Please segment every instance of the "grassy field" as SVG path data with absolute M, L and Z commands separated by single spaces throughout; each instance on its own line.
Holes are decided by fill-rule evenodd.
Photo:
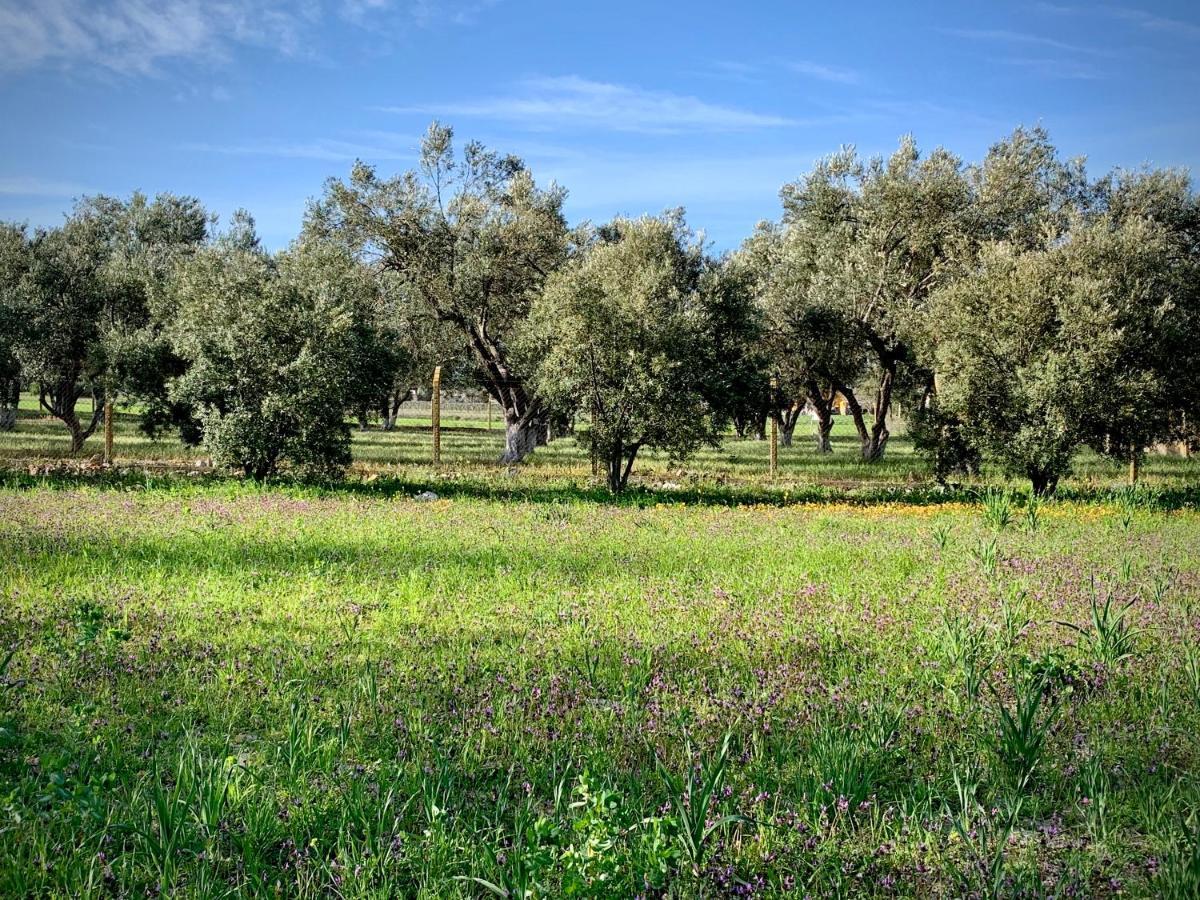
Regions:
M 60 471 L 65 429 L 26 410 L 17 432 L 0 436 L 0 564 L 0 896 L 670 897 L 765 896 L 1063 897 L 1200 895 L 1200 531 L 1196 461 L 1151 459 L 1143 492 L 1118 492 L 1119 468 L 1087 456 L 1061 499 L 1033 506 L 1021 495 L 937 492 L 901 437 L 882 468 L 858 464 L 843 421 L 834 460 L 816 455 L 803 437 L 783 455 L 784 477 L 768 484 L 762 443 L 733 441 L 680 469 L 648 457 L 642 486 L 619 504 L 590 484 L 587 460 L 570 439 L 555 442 L 515 475 L 492 465 L 502 437 L 477 418 L 452 423 L 442 471 L 425 462 L 430 436 L 413 421 L 397 432 L 355 434 L 356 471 L 346 485 L 251 484 L 235 478 L 186 474 L 189 450 L 140 440 L 129 418 L 120 422 L 116 473 Z M 432 487 L 442 498 L 424 503 L 413 496 Z
M 338 491 L 175 480 L 150 489 L 20 486 L 0 490 L 0 633 L 14 651 L 0 690 L 0 895 L 391 896 L 535 896 L 965 896 L 1192 895 L 1200 877 L 1196 840 L 1200 738 L 1200 515 L 1118 504 L 976 505 L 627 506 L 368 497 Z
M 436 471 L 431 467 L 432 437 L 428 414 L 403 406 L 399 428 L 389 433 L 376 429 L 353 432 L 354 476 L 395 476 L 411 480 L 442 478 L 480 482 L 486 492 L 496 479 L 496 462 L 503 448 L 503 428 L 497 413 L 489 430 L 487 417 L 477 410 L 461 415 L 451 405 L 443 415 L 442 468 Z M 834 454 L 818 454 L 814 448 L 812 420 L 801 418 L 792 447 L 780 448 L 780 476 L 772 486 L 781 491 L 815 484 L 840 488 L 927 485 L 931 477 L 928 463 L 914 452 L 900 421 L 893 426 L 894 435 L 882 462 L 864 463 L 859 456 L 857 436 L 849 417 L 836 417 L 833 435 Z M 768 485 L 768 445 L 762 441 L 730 437 L 718 448 L 708 448 L 682 464 L 673 464 L 664 454 L 646 450 L 638 455 L 632 484 L 654 488 L 666 483 L 703 489 L 726 486 L 759 488 Z M 66 427 L 37 410 L 36 398 L 26 395 L 23 399 L 17 431 L 0 433 L 0 467 L 50 467 L 72 460 Z M 171 436 L 154 442 L 138 431 L 136 417 L 130 412 L 117 413 L 115 455 L 118 466 L 175 468 L 202 465 L 206 458 L 201 449 L 184 446 Z M 507 478 L 511 484 L 572 487 L 586 483 L 591 475 L 589 458 L 568 435 L 539 450 Z M 1200 460 L 1148 454 L 1141 475 L 1147 486 L 1200 487 Z M 1092 490 L 1124 484 L 1126 465 L 1086 451 L 1079 454 L 1073 475 L 1063 483 L 1068 488 Z M 89 441 L 79 459 L 88 460 L 103 452 L 99 430 Z M 984 483 L 1002 483 L 1000 473 L 988 471 Z M 91 416 L 88 400 L 80 408 Z

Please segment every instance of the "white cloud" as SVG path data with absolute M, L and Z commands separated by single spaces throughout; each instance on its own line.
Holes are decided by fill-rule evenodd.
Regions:
M 312 10 L 256 0 L 196 4 L 187 0 L 114 0 L 101 4 L 89 4 L 83 0 L 38 0 L 37 4 L 17 0 L 0 0 L 0 69 L 21 70 L 44 64 L 93 65 L 123 73 L 150 74 L 163 59 L 225 59 L 231 44 L 241 43 L 267 46 L 285 54 L 298 54 Z
M 1037 34 L 997 29 L 941 29 L 945 34 L 970 40 L 999 43 L 1035 46 L 1062 51 L 1093 54 L 1102 52 L 1095 48 L 1066 42 Z
M 786 67 L 796 73 L 829 82 L 845 84 L 856 84 L 860 82 L 861 78 L 858 72 L 847 68 L 830 66 L 806 60 L 785 63 Z
M 1141 9 L 1126 7 L 1107 7 L 1103 10 L 1111 15 L 1133 23 L 1146 30 L 1171 34 L 1177 36 L 1192 38 L 1200 38 L 1200 24 L 1169 17 L 1157 15 Z
M 417 113 L 461 117 L 475 117 L 516 123 L 537 129 L 551 129 L 568 126 L 643 133 L 675 133 L 683 131 L 733 131 L 798 124 L 795 119 L 705 102 L 695 97 L 589 80 L 576 75 L 528 80 L 520 83 L 516 93 L 477 101 L 464 101 L 406 107 L 386 107 L 384 112 Z
M 0 176 L 0 195 L 39 197 L 59 197 L 72 198 L 93 192 L 78 184 L 57 180 L 48 180 L 30 176 Z
M 151 74 L 166 60 L 226 62 L 237 45 L 265 47 L 285 56 L 312 56 L 321 36 L 322 24 L 332 15 L 376 31 L 402 26 L 418 27 L 444 21 L 463 25 L 495 0 L 458 0 L 436 4 L 422 0 L 184 0 L 0 0 L 0 70 L 20 71 L 42 65 L 95 66 L 124 74 Z
M 1067 80 L 1091 80 L 1103 78 L 1103 72 L 1090 63 L 1058 58 L 1028 57 L 1006 57 L 996 61 L 1009 65 L 1024 69 L 1034 75 L 1045 78 Z
M 261 156 L 346 162 L 361 159 L 368 162 L 382 160 L 415 159 L 414 141 L 407 139 L 407 143 L 397 146 L 390 143 L 386 135 L 381 135 L 384 139 L 371 142 L 361 142 L 322 138 L 310 140 L 286 141 L 275 140 L 255 141 L 232 144 L 190 143 L 181 145 L 180 149 L 184 151 L 240 156 Z

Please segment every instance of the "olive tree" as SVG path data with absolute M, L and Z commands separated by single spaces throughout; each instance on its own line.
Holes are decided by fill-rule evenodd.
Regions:
M 284 461 L 305 475 L 332 476 L 340 474 L 350 463 L 350 435 L 344 412 L 354 404 L 354 372 L 362 341 L 356 315 L 362 308 L 361 296 L 376 289 L 373 276 L 337 248 L 304 243 L 275 258 L 258 249 L 219 243 L 204 249 L 179 266 L 172 290 L 178 310 L 169 328 L 175 350 L 187 363 L 186 371 L 171 383 L 171 397 L 196 409 L 204 445 L 218 465 L 236 467 L 257 480 L 276 474 Z
M 361 425 L 366 422 L 368 411 L 377 414 L 382 429 L 390 431 L 395 428 L 402 406 L 420 387 L 428 385 L 434 368 L 442 366 L 442 385 L 472 384 L 472 369 L 462 334 L 451 325 L 438 319 L 402 280 L 384 273 L 379 279 L 378 301 L 373 316 L 376 352 L 371 365 L 364 368 L 358 377 L 366 384 L 374 384 L 373 395 L 364 394 L 358 411 Z
M 862 407 L 850 384 L 844 394 L 860 438 L 864 460 L 881 459 L 889 439 L 888 414 L 905 366 L 917 367 L 913 334 L 961 241 L 962 219 L 969 206 L 969 188 L 959 159 L 941 148 L 922 158 L 912 138 L 905 138 L 889 159 L 860 160 L 853 150 L 845 150 L 823 161 L 808 176 L 783 188 L 784 225 L 803 228 L 821 236 L 814 283 L 816 292 L 856 329 L 871 358 L 875 381 L 872 423 L 868 429 Z
M 811 406 L 816 416 L 816 447 L 819 453 L 830 452 L 834 405 L 838 394 L 853 396 L 853 387 L 866 371 L 867 350 L 855 325 L 847 320 L 839 308 L 824 302 L 815 287 L 821 251 L 819 244 L 829 236 L 824 229 L 811 229 L 804 221 L 782 226 L 761 224 L 738 252 L 737 259 L 753 276 L 753 289 L 763 314 L 765 343 L 769 351 L 769 366 L 777 378 L 782 402 L 777 405 L 783 446 L 790 446 L 795 427 L 805 405 Z
M 1104 211 L 1092 240 L 1096 277 L 1106 277 L 1114 287 L 1110 302 L 1116 307 L 1120 354 L 1115 377 L 1105 384 L 1103 396 L 1089 417 L 1089 444 L 1100 453 L 1129 461 L 1131 483 L 1137 479 L 1143 451 L 1154 443 L 1188 439 L 1188 422 L 1200 420 L 1200 207 L 1186 172 L 1170 170 L 1113 173 L 1097 188 Z
M 604 465 L 609 488 L 616 494 L 626 487 L 637 453 L 644 447 L 663 449 L 681 458 L 705 444 L 716 444 L 725 419 L 710 398 L 722 375 L 713 371 L 710 339 L 716 319 L 729 305 L 730 284 L 722 282 L 720 267 L 705 259 L 701 245 L 688 230 L 679 213 L 656 218 L 618 219 L 597 230 L 583 252 L 549 279 L 545 290 L 533 303 L 530 336 L 541 355 L 533 379 L 540 395 L 561 406 L 580 409 L 590 417 L 590 427 L 582 438 Z
M 527 382 L 528 364 L 513 355 L 525 329 L 531 303 L 568 252 L 568 230 L 561 210 L 565 192 L 555 186 L 540 189 L 520 159 L 491 152 L 478 143 L 468 143 L 460 157 L 454 154 L 452 129 L 434 123 L 423 138 L 419 168 L 392 178 L 381 178 L 372 167 L 358 162 L 347 181 L 330 180 L 322 200 L 312 206 L 306 227 L 312 232 L 336 237 L 392 275 L 439 320 L 455 327 L 472 353 L 482 385 L 503 409 L 506 423 L 504 462 L 519 462 L 545 437 L 547 412 L 544 400 Z
M 99 424 L 103 398 L 120 389 L 122 367 L 119 358 L 139 332 L 152 328 L 154 316 L 151 300 L 155 282 L 161 282 L 181 250 L 196 246 L 205 236 L 209 218 L 196 200 L 163 194 L 151 201 L 136 193 L 128 201 L 99 195 L 82 200 L 60 228 L 21 232 L 26 260 L 16 284 L 10 286 L 11 306 L 18 319 L 13 354 L 25 378 L 38 385 L 40 407 L 63 422 L 71 434 L 71 452 L 77 452 Z M 81 419 L 77 403 L 86 394 L 92 398 L 91 414 Z
M 101 377 L 105 371 L 101 342 L 104 313 L 114 299 L 111 287 L 103 277 L 104 243 L 95 220 L 76 216 L 60 228 L 36 231 L 26 235 L 27 266 L 16 291 L 15 312 L 21 323 L 16 333 L 15 356 L 24 375 L 37 385 L 40 408 L 65 424 L 71 436 L 70 450 L 77 453 L 97 427 L 101 416 Z M 81 397 L 91 395 L 92 410 L 82 418 L 77 407 Z
M 19 291 L 29 259 L 24 229 L 7 223 L 0 223 L 0 431 L 10 430 L 15 427 L 21 388 L 21 369 L 17 358 L 18 334 L 22 324 L 19 312 Z
M 1079 219 L 1067 234 L 1042 249 L 1023 250 L 1008 242 L 992 242 L 983 246 L 976 271 L 941 290 L 935 308 L 944 332 L 937 351 L 943 402 L 969 428 L 970 439 L 1011 473 L 1028 477 L 1036 494 L 1050 493 L 1070 468 L 1073 455 L 1082 444 L 1102 433 L 1119 434 L 1126 440 L 1145 441 L 1160 424 L 1133 411 L 1143 401 L 1151 410 L 1164 408 L 1170 399 L 1170 378 L 1156 359 L 1155 343 L 1187 323 L 1175 320 L 1168 241 L 1162 228 L 1145 218 L 1119 221 L 1106 214 L 1091 220 Z

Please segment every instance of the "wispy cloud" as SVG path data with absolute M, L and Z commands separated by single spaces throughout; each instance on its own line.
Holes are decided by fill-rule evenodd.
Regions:
M 316 57 L 324 26 L 330 19 L 341 19 L 378 32 L 445 22 L 466 24 L 498 0 L 297 0 L 217 0 L 202 3 L 195 0 L 0 0 L 0 71 L 19 71 L 43 65 L 98 67 L 124 74 L 152 74 L 167 60 L 226 62 L 238 45 L 265 47 L 287 57 Z
M 346 162 L 361 159 L 368 161 L 385 160 L 415 159 L 414 141 L 411 136 L 392 136 L 387 133 L 374 133 L 379 139 L 371 141 L 360 141 L 320 138 L 308 140 L 265 140 L 234 143 L 211 143 L 195 142 L 182 144 L 179 149 L 183 151 L 239 156 L 254 156 Z
M 948 28 L 940 30 L 945 34 L 974 41 L 1000 43 L 1004 44 L 1033 46 L 1075 53 L 1097 54 L 1103 52 L 1096 48 L 1067 42 L 1037 34 L 999 29 L 981 29 Z
M 753 64 L 727 60 L 715 60 L 695 69 L 691 70 L 687 73 L 690 77 L 700 77 L 713 78 L 725 81 L 752 84 L 761 83 L 763 73 L 761 67 Z
M 725 60 L 710 61 L 706 68 L 689 74 L 735 82 L 759 83 L 791 73 L 826 82 L 856 86 L 865 80 L 859 71 L 846 67 L 829 65 L 810 60 L 792 60 L 771 58 L 753 63 Z
M 843 84 L 858 84 L 862 79 L 858 72 L 847 68 L 831 66 L 807 60 L 787 62 L 786 67 L 796 73 L 824 81 Z
M 532 79 L 520 82 L 514 93 L 475 101 L 463 101 L 403 107 L 384 107 L 383 111 L 398 113 L 417 113 L 461 117 L 475 117 L 515 123 L 531 128 L 547 130 L 565 127 L 578 127 L 630 132 L 673 133 L 688 131 L 731 131 L 794 125 L 798 121 L 781 116 L 706 102 L 696 97 L 590 80 L 576 76 Z
M 0 69 L 21 70 L 47 63 L 68 66 L 78 64 L 94 65 L 121 73 L 150 73 L 165 59 L 224 59 L 232 45 L 240 43 L 270 47 L 284 54 L 296 54 L 302 46 L 301 36 L 316 8 L 299 7 L 299 12 L 283 3 L 249 2 L 194 3 L 189 0 L 115 0 L 97 5 L 81 0 L 0 0 Z
M 1072 5 L 1060 4 L 1048 2 L 1036 2 L 1032 4 L 1032 9 L 1037 12 L 1049 14 L 1073 14 L 1080 11 L 1079 7 Z
M 2 176 L 0 180 L 0 195 L 15 196 L 68 198 L 81 196 L 92 192 L 82 185 L 64 181 L 48 180 L 31 176 Z
M 1118 18 L 1123 19 L 1149 31 L 1162 32 L 1194 39 L 1200 37 L 1200 24 L 1171 17 L 1162 16 L 1151 12 L 1136 8 L 1117 6 L 1103 7 L 1105 12 Z
M 1096 80 L 1104 77 L 1103 71 L 1090 62 L 1058 58 L 1019 56 L 997 58 L 996 62 L 1020 68 L 1040 78 L 1068 80 Z

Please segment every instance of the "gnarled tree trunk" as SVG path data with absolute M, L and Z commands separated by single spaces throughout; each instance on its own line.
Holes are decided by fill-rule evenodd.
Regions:
M 411 389 L 407 387 L 394 389 L 389 396 L 385 398 L 380 410 L 382 427 L 384 431 L 390 431 L 395 429 L 400 409 L 403 403 L 410 399 Z
M 827 392 L 822 389 L 815 379 L 810 379 L 806 385 L 809 395 L 808 400 L 812 405 L 816 414 L 816 428 L 815 437 L 817 453 L 832 453 L 831 434 L 833 426 L 833 403 L 838 390 L 832 386 Z
M 626 488 L 633 464 L 641 445 L 640 441 L 626 446 L 619 442 L 613 447 L 610 455 L 606 462 L 606 478 L 609 489 L 614 494 L 619 494 Z
M 509 368 L 502 346 L 488 333 L 485 324 L 471 323 L 468 328 L 469 344 L 480 366 L 486 389 L 502 408 L 505 419 L 505 448 L 498 462 L 511 465 L 519 463 L 537 447 L 547 443 L 547 416 L 541 400 L 527 391 L 522 380 Z M 455 320 L 465 325 L 466 319 Z
M 863 458 L 868 461 L 877 461 L 883 457 L 890 434 L 887 424 L 887 418 L 891 403 L 897 362 L 893 354 L 880 352 L 881 376 L 876 390 L 874 416 L 869 439 L 863 448 Z
M 1037 469 L 1032 469 L 1027 473 L 1031 483 L 1033 494 L 1039 497 L 1047 497 L 1053 494 L 1059 481 L 1059 474 Z
M 791 447 L 795 429 L 803 410 L 803 404 L 798 400 L 793 400 L 789 406 L 779 411 L 777 415 L 780 429 L 780 444 L 785 447 Z
M 42 408 L 53 416 L 61 420 L 67 427 L 71 436 L 70 453 L 77 453 L 82 449 L 85 442 L 94 432 L 102 418 L 103 409 L 96 391 L 91 392 L 93 409 L 90 422 L 85 426 L 77 414 L 77 403 L 83 393 L 83 389 L 75 379 L 65 379 L 57 383 L 40 385 L 39 401 Z
M 879 458 L 870 456 L 872 450 L 872 431 L 868 429 L 862 407 L 853 390 L 848 385 L 838 385 L 837 390 L 845 399 L 860 440 L 862 455 L 864 459 Z
M 505 409 L 505 449 L 500 459 L 500 463 L 511 464 L 519 463 L 539 446 L 544 445 L 546 440 L 546 422 L 541 415 L 540 406 L 527 408 L 524 414 L 514 414 L 509 410 Z

